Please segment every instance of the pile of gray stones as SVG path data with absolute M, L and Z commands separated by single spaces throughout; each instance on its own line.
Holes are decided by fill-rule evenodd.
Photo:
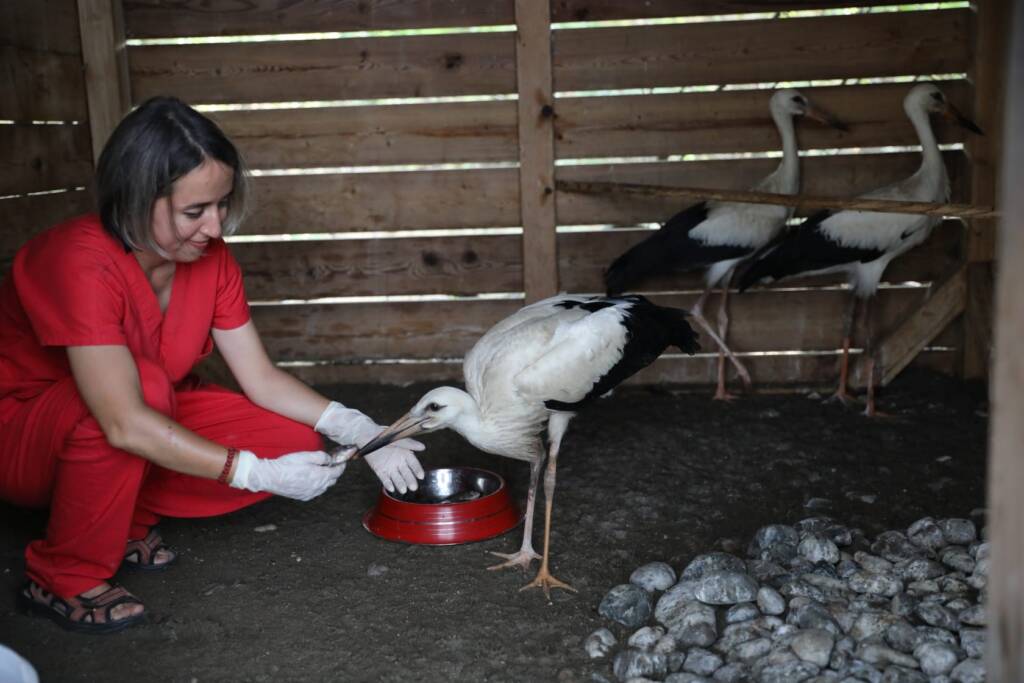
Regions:
M 885 683 L 973 683 L 984 681 L 985 593 L 990 551 L 971 519 L 919 519 L 904 531 L 887 531 L 871 539 L 826 517 L 811 517 L 793 525 L 772 524 L 759 529 L 747 548 L 747 559 L 723 551 L 697 555 L 679 574 L 666 562 L 652 562 L 635 569 L 627 583 L 613 587 L 602 600 L 598 613 L 616 623 L 590 634 L 583 645 L 590 657 L 604 665 L 591 676 L 598 683 L 660 681 L 668 683 L 728 682 L 785 683 L 827 681 Z

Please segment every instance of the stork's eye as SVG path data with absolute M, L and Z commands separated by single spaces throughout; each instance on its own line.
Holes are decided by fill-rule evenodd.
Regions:
M 930 96 L 934 99 L 939 102 L 942 102 L 944 98 L 941 92 L 935 92 Z
M 792 101 L 798 104 L 806 104 L 806 100 L 801 96 L 797 95 L 792 97 Z
M 431 412 L 437 412 L 441 410 L 443 406 L 442 406 L 435 402 L 433 402 L 427 405 L 427 410 Z

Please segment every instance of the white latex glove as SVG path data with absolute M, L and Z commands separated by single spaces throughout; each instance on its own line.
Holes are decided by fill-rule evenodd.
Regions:
M 365 456 L 365 459 L 374 471 L 387 491 L 392 492 L 397 488 L 400 493 L 404 493 L 408 490 L 418 490 L 418 480 L 424 478 L 424 470 L 416 457 L 409 448 L 402 446 L 407 442 L 413 442 L 419 446 L 422 451 L 423 445 L 416 441 L 409 439 L 402 439 Z
M 259 459 L 251 451 L 240 451 L 234 473 L 229 483 L 232 487 L 257 492 L 267 492 L 303 501 L 308 501 L 320 495 L 336 482 L 346 467 L 345 463 L 331 458 L 326 452 L 298 452 L 286 454 L 274 459 Z
M 401 493 L 418 488 L 418 479 L 423 479 L 424 471 L 413 451 L 422 451 L 426 447 L 420 442 L 413 439 L 401 439 L 369 455 L 365 458 L 386 489 L 390 492 L 396 489 Z M 332 400 L 319 418 L 313 429 L 340 444 L 352 444 L 361 447 L 379 434 L 385 428 L 358 410 L 348 408 Z

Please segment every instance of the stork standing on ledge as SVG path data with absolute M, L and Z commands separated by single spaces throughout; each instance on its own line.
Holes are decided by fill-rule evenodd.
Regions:
M 518 566 L 526 570 L 534 559 L 542 559 L 537 577 L 524 588 L 541 587 L 548 596 L 552 587 L 575 590 L 549 573 L 550 532 L 557 463 L 561 441 L 572 417 L 589 402 L 605 394 L 656 359 L 670 345 L 692 355 L 699 347 L 696 335 L 688 323 L 686 311 L 654 305 L 642 296 L 602 297 L 560 295 L 531 304 L 493 326 L 466 355 L 463 368 L 467 391 L 443 386 L 426 393 L 409 412 L 358 451 L 362 456 L 392 442 L 416 434 L 451 428 L 484 452 L 530 462 L 531 473 L 521 550 L 513 554 L 493 553 L 507 560 L 490 569 Z M 547 466 L 544 479 L 545 501 L 544 554 L 538 557 L 532 546 L 532 529 L 537 485 L 545 454 L 541 432 L 547 424 Z
M 853 292 L 844 319 L 844 333 L 839 385 L 834 397 L 846 404 L 850 399 L 847 390 L 849 345 L 859 308 L 867 309 L 867 300 L 874 295 L 886 266 L 895 258 L 927 240 L 940 217 L 933 216 L 845 210 L 819 212 L 794 229 L 782 234 L 741 267 L 738 286 L 741 292 L 760 281 L 772 281 L 791 276 L 829 273 L 845 273 Z M 918 135 L 922 149 L 922 162 L 917 172 L 905 179 L 860 196 L 865 198 L 944 203 L 949 201 L 949 180 L 928 114 L 938 113 L 968 130 L 981 135 L 981 130 L 972 122 L 959 113 L 934 84 L 924 83 L 914 86 L 904 99 L 903 107 Z M 874 386 L 875 361 L 870 317 L 865 309 L 865 350 L 868 355 L 868 389 L 865 415 L 875 415 Z
M 725 355 L 730 359 L 748 391 L 751 384 L 750 374 L 726 344 L 728 324 L 727 299 L 731 278 L 737 264 L 775 237 L 793 214 L 793 207 L 758 204 L 705 201 L 691 206 L 675 215 L 656 232 L 617 258 L 605 272 L 605 282 L 608 295 L 618 294 L 655 275 L 705 269 L 705 288 L 691 311 L 694 319 L 718 345 L 718 384 L 714 399 L 724 401 L 733 397 L 725 389 Z M 782 139 L 783 155 L 778 167 L 751 189 L 758 191 L 792 195 L 798 193 L 800 182 L 798 154 L 794 118 L 802 115 L 842 130 L 847 128 L 831 114 L 811 104 L 805 96 L 794 88 L 775 91 L 770 100 L 771 115 Z M 703 315 L 703 308 L 710 291 L 719 285 L 723 289 L 718 314 L 717 334 Z

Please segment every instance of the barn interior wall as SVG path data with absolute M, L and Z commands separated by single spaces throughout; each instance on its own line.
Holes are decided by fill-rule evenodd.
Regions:
M 523 151 L 522 69 L 549 68 L 554 100 L 549 113 L 556 179 L 745 189 L 777 164 L 778 138 L 766 109 L 771 89 L 790 83 L 849 123 L 847 133 L 799 123 L 805 192 L 846 198 L 914 171 L 916 138 L 900 107 L 913 80 L 935 80 L 962 111 L 975 114 L 973 11 L 964 1 L 897 6 L 865 1 L 791 0 L 766 4 L 725 1 L 628 3 L 576 0 L 551 0 L 550 67 L 524 65 L 517 57 L 516 2 L 425 1 L 348 3 L 192 2 L 126 1 L 113 7 L 124 16 L 128 96 L 134 105 L 155 94 L 175 94 L 213 117 L 239 145 L 255 174 L 258 210 L 232 246 L 244 269 L 255 320 L 274 359 L 311 382 L 459 380 L 459 358 L 490 325 L 522 304 L 532 255 L 524 252 L 520 167 L 530 150 Z M 17 245 L 54 221 L 89 209 L 92 149 L 75 0 L 48 0 L 42 3 L 4 3 L 0 20 L 7 84 L 16 95 L 0 103 L 0 148 L 12 150 L 0 201 L 5 227 L 0 245 L 0 268 L 6 270 Z M 756 382 L 785 388 L 825 385 L 835 377 L 845 290 L 835 279 L 812 278 L 732 297 L 734 346 L 745 354 Z M 599 292 L 603 267 L 681 207 L 664 199 L 554 193 L 554 275 L 562 291 Z M 932 283 L 950 275 L 965 258 L 964 226 L 947 220 L 928 243 L 892 265 L 877 299 L 881 328 L 896 327 L 925 301 Z M 636 377 L 635 382 L 713 383 L 716 357 L 708 352 L 691 358 L 668 355 Z M 961 130 L 939 124 L 955 201 L 972 200 L 972 166 Z M 963 316 L 959 315 L 913 362 L 949 372 L 959 370 L 964 346 Z M 690 307 L 700 292 L 699 277 L 684 275 L 656 280 L 641 291 L 659 301 Z

